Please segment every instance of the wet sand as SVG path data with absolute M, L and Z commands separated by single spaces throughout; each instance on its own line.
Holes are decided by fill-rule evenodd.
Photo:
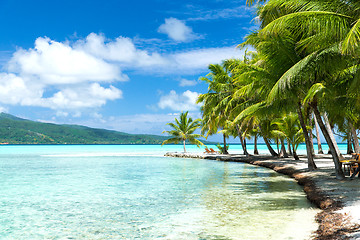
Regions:
M 356 177 L 352 182 L 348 177 L 343 180 L 336 179 L 334 171 L 334 165 L 330 154 L 316 155 L 315 162 L 318 168 L 313 171 L 308 171 L 306 156 L 300 156 L 300 160 L 297 161 L 292 158 L 276 158 L 266 155 L 249 156 L 241 155 L 222 155 L 195 153 L 168 153 L 164 156 L 175 157 L 185 157 L 206 159 L 210 160 L 242 162 L 260 166 L 272 169 L 277 172 L 288 175 L 296 180 L 303 187 L 308 199 L 322 210 L 316 216 L 316 221 L 319 225 L 318 229 L 311 239 L 360 239 L 360 178 Z M 346 159 L 351 157 L 345 155 Z

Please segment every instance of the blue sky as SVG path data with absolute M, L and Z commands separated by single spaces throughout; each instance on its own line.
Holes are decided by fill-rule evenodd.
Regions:
M 165 123 L 171 121 L 182 111 L 190 111 L 191 116 L 200 117 L 199 106 L 194 103 L 198 95 L 207 91 L 207 86 L 198 79 L 208 73 L 207 66 L 211 63 L 220 63 L 223 59 L 235 57 L 241 59 L 244 51 L 235 48 L 250 31 L 257 28 L 254 18 L 254 10 L 245 6 L 245 1 L 219 0 L 194 1 L 136 0 L 132 1 L 110 0 L 103 1 L 93 0 L 82 1 L 78 0 L 47 1 L 39 0 L 28 1 L 22 0 L 0 0 L 1 37 L 0 42 L 0 110 L 18 116 L 33 120 L 58 123 L 77 124 L 116 130 L 131 133 L 161 134 L 165 127 Z

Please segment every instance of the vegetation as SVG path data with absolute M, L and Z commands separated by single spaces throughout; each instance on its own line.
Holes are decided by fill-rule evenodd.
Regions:
M 97 129 L 74 125 L 60 125 L 36 122 L 18 118 L 8 114 L 0 113 L 0 143 L 17 144 L 160 144 L 167 138 L 162 136 L 150 135 L 141 135 L 129 134 L 101 129 Z
M 224 147 L 219 144 L 216 145 L 219 150 L 220 153 L 223 154 L 228 154 L 228 151 L 229 145 L 227 145 Z
M 202 103 L 202 131 L 208 135 L 220 132 L 224 134 L 224 141 L 228 135 L 238 135 L 243 146 L 244 151 L 247 155 L 245 138 L 262 136 L 272 155 L 286 157 L 288 153 L 297 158 L 296 148 L 301 141 L 306 143 L 309 170 L 315 169 L 312 129 L 318 125 L 329 146 L 334 162 L 336 175 L 339 179 L 344 177 L 340 164 L 341 156 L 334 137 L 334 130 L 338 129 L 349 143 L 353 143 L 356 152 L 360 152 L 357 131 L 360 127 L 360 49 L 360 1 L 322 0 L 267 0 L 247 0 L 248 5 L 257 5 L 257 18 L 260 23 L 260 29 L 249 34 L 244 42 L 239 45 L 241 49 L 249 46 L 256 51 L 246 53 L 243 60 L 225 60 L 221 65 L 213 64 L 209 66 L 210 73 L 201 79 L 209 84 L 208 92 L 199 96 L 198 101 Z M 270 145 L 271 140 L 277 144 L 277 153 Z M 312 121 L 313 115 L 316 121 Z
M 163 141 L 162 145 L 172 143 L 178 144 L 180 142 L 184 143 L 183 144 L 184 152 L 186 152 L 186 146 L 185 148 L 186 141 L 188 141 L 193 144 L 197 145 L 198 147 L 201 145 L 205 145 L 199 140 L 195 138 L 198 138 L 203 137 L 202 135 L 193 133 L 200 127 L 200 119 L 193 120 L 191 117 L 188 117 L 188 112 L 184 112 L 186 113 L 181 113 L 179 120 L 175 117 L 175 123 L 170 123 L 166 124 L 173 128 L 174 129 L 169 131 L 165 131 L 162 133 L 167 133 L 172 137 L 164 141 Z

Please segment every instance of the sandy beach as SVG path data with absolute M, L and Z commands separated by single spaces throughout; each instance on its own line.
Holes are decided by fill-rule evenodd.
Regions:
M 316 205 L 321 210 L 316 216 L 316 221 L 319 225 L 318 229 L 311 239 L 360 239 L 360 190 L 359 192 L 360 178 L 356 178 L 350 181 L 349 177 L 343 180 L 336 179 L 334 171 L 334 165 L 330 155 L 316 155 L 315 160 L 318 168 L 314 171 L 308 171 L 306 156 L 300 156 L 300 160 L 297 161 L 292 158 L 276 158 L 266 155 L 253 156 L 235 155 L 216 155 L 192 153 L 182 154 L 184 153 L 168 153 L 164 156 L 177 157 L 184 157 L 199 158 L 211 160 L 243 162 L 272 169 L 277 172 L 288 175 L 296 180 L 303 187 L 308 199 Z M 346 158 L 350 158 L 350 156 L 345 155 Z

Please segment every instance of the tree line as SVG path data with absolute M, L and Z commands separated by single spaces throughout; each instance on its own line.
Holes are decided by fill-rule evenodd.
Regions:
M 291 153 L 297 160 L 296 148 L 302 142 L 306 143 L 309 170 L 316 169 L 313 144 L 313 129 L 317 127 L 317 133 L 322 132 L 331 153 L 337 178 L 344 178 L 340 161 L 343 157 L 340 152 L 334 136 L 335 128 L 348 143 L 348 153 L 353 147 L 355 152 L 360 153 L 357 131 L 360 127 L 360 91 L 360 68 L 359 63 L 360 45 L 360 2 L 355 0 L 276 0 L 260 1 L 248 0 L 247 5 L 257 7 L 256 18 L 260 25 L 259 30 L 250 33 L 238 47 L 247 50 L 243 59 L 228 59 L 219 64 L 211 64 L 207 75 L 200 79 L 208 83 L 208 91 L 198 97 L 198 103 L 202 103 L 201 110 L 202 115 L 201 126 L 202 135 L 208 136 L 219 132 L 223 134 L 224 142 L 230 136 L 239 137 L 245 155 L 249 154 L 246 148 L 246 139 L 254 138 L 255 147 L 258 139 L 261 136 L 273 156 L 286 156 Z M 278 152 L 271 147 L 271 140 L 278 144 Z

